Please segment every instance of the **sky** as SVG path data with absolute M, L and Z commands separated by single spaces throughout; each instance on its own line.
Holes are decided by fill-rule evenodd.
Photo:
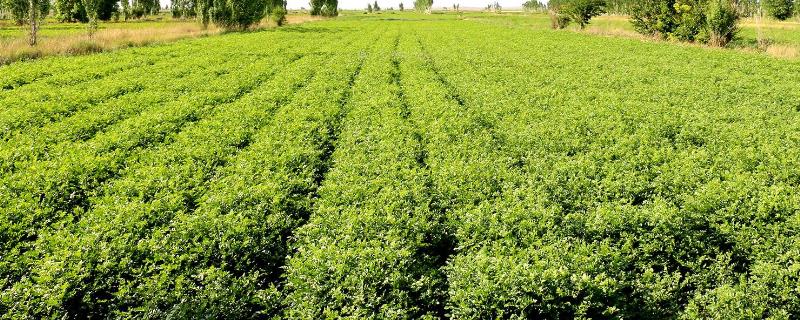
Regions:
M 433 8 L 450 7 L 455 3 L 459 3 L 461 7 L 465 8 L 467 7 L 482 8 L 487 6 L 491 2 L 493 4 L 494 0 L 434 0 Z M 339 0 L 339 9 L 362 9 L 366 7 L 369 0 Z M 298 9 L 302 7 L 308 8 L 309 0 L 288 0 L 288 5 L 286 6 L 290 9 Z M 499 0 L 500 5 L 507 8 L 520 7 L 525 0 Z M 396 10 L 401 0 L 378 0 L 378 5 L 382 8 L 394 7 Z M 403 0 L 404 7 L 408 9 L 413 7 L 414 0 Z

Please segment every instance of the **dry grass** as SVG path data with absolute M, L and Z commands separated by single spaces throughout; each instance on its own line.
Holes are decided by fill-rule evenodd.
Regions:
M 0 39 L 0 65 L 6 64 L 18 61 L 56 55 L 79 55 L 114 50 L 122 48 L 142 46 L 173 41 L 186 38 L 193 38 L 222 33 L 221 29 L 213 27 L 204 30 L 201 24 L 191 21 L 172 22 L 165 26 L 156 26 L 145 28 L 118 28 L 112 27 L 99 30 L 90 39 L 86 33 L 46 37 L 42 37 L 35 47 L 28 46 L 27 36 L 10 39 Z M 296 24 L 319 20 L 319 17 L 297 16 L 289 15 L 286 20 L 290 24 Z M 258 28 L 267 28 L 274 27 L 274 23 L 268 21 L 259 25 Z
M 290 24 L 298 24 L 308 22 L 318 21 L 326 19 L 326 18 L 319 16 L 312 16 L 307 14 L 304 14 L 300 15 L 287 15 L 287 23 Z
M 633 31 L 620 28 L 610 28 L 603 26 L 595 26 L 589 25 L 582 31 L 592 34 L 604 36 L 619 37 L 635 38 L 640 39 L 650 39 L 652 38 Z
M 776 44 L 772 44 L 767 47 L 765 51 L 769 55 L 773 57 L 784 59 L 796 59 L 800 57 L 800 49 L 795 46 Z
M 664 41 L 653 37 L 649 37 L 638 33 L 629 28 L 625 28 L 620 25 L 615 25 L 615 23 L 627 22 L 629 18 L 625 16 L 608 15 L 596 18 L 586 29 L 580 30 L 573 28 L 574 31 L 583 32 L 596 35 L 611 37 L 617 37 L 632 38 L 647 41 L 653 41 L 657 42 Z M 776 58 L 793 60 L 794 59 L 800 59 L 800 44 L 788 43 L 768 43 L 757 48 L 745 46 L 736 46 L 727 48 L 745 52 L 755 53 L 760 52 Z M 800 22 L 794 21 L 776 21 L 768 20 L 761 23 L 763 27 L 775 30 L 784 30 L 792 32 L 800 31 Z M 696 43 L 676 43 L 675 44 L 684 46 L 701 47 L 709 49 L 722 49 L 717 47 Z M 741 26 L 747 28 L 755 28 L 756 24 L 752 19 L 747 19 L 742 22 Z
M 137 29 L 99 29 L 90 39 L 87 34 L 69 35 L 41 38 L 38 44 L 34 47 L 28 46 L 26 38 L 16 38 L 0 42 L 0 64 L 5 64 L 16 61 L 55 55 L 77 55 L 98 52 L 171 41 L 184 38 L 191 38 L 220 33 L 220 29 L 212 28 L 204 30 L 201 25 L 191 22 L 177 23 L 167 26 Z

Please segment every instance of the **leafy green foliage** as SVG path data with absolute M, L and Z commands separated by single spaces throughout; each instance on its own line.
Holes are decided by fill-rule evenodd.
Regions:
M 605 0 L 554 0 L 549 2 L 548 7 L 550 11 L 553 29 L 563 29 L 571 22 L 577 23 L 582 30 L 588 23 L 594 17 L 604 13 L 606 4 Z
M 794 0 L 763 0 L 763 7 L 767 14 L 772 17 L 779 20 L 785 20 L 793 16 L 794 12 Z
M 524 2 L 522 6 L 525 11 L 532 12 L 539 12 L 544 11 L 547 7 L 548 6 L 540 1 L 534 0 L 529 0 L 525 2 Z
M 729 0 L 645 0 L 632 7 L 632 13 L 631 22 L 639 33 L 672 40 L 707 43 L 717 46 L 723 46 L 732 40 L 738 31 L 739 14 L 733 3 Z
M 0 0 L 0 10 L 6 11 L 10 13 L 13 20 L 18 24 L 22 24 L 29 21 L 30 15 L 29 9 L 32 3 L 28 0 Z M 35 15 L 44 17 L 48 14 L 50 7 L 50 1 L 41 1 L 37 0 L 33 2 L 33 7 L 36 8 Z
M 287 13 L 286 7 L 287 3 L 286 0 L 270 0 L 267 4 L 267 14 L 271 20 L 275 22 L 279 26 L 283 26 L 286 22 L 286 17 Z
M 88 22 L 88 18 L 82 0 L 58 0 L 53 2 L 54 6 L 55 15 L 57 19 L 63 22 Z
M 714 46 L 724 46 L 734 39 L 738 31 L 737 21 L 739 17 L 733 4 L 728 0 L 709 0 L 706 10 L 706 24 L 708 39 L 708 43 Z
M 330 20 L 266 32 L 239 33 L 80 57 L 61 57 L 0 67 L 0 264 L 0 318 L 354 318 L 435 319 L 626 318 L 631 319 L 762 318 L 791 319 L 799 313 L 800 187 L 800 94 L 796 64 L 748 53 L 536 29 L 506 27 L 507 17 L 484 14 L 503 23 L 411 13 L 401 21 L 356 17 Z
M 312 6 L 310 11 L 311 15 L 317 15 L 333 17 L 338 15 L 338 0 L 311 0 L 310 5 Z
M 258 23 L 265 15 L 267 8 L 267 2 L 262 0 L 212 0 L 211 19 L 215 24 L 229 30 L 246 30 L 251 26 Z
M 415 0 L 414 3 L 414 8 L 416 11 L 430 13 L 431 9 L 433 5 L 433 0 Z

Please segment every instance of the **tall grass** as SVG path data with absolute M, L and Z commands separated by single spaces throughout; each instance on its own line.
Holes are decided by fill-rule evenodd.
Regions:
M 59 29 L 64 28 L 69 30 L 58 30 L 49 36 L 41 37 L 38 44 L 32 47 L 28 44 L 26 35 L 22 33 L 4 37 L 0 37 L 0 66 L 18 61 L 27 60 L 56 55 L 81 55 L 132 47 L 142 46 L 173 41 L 185 38 L 192 38 L 218 34 L 222 32 L 220 28 L 211 27 L 204 29 L 201 24 L 191 21 L 172 21 L 163 23 L 139 25 L 135 22 L 125 23 L 112 23 L 94 33 L 90 40 L 85 32 L 72 32 L 72 26 L 58 26 Z M 297 16 L 289 15 L 287 19 L 287 24 L 297 24 L 321 19 L 317 17 Z M 270 21 L 264 21 L 256 28 L 270 28 L 276 25 Z M 14 26 L 7 25 L 3 28 L 14 28 Z

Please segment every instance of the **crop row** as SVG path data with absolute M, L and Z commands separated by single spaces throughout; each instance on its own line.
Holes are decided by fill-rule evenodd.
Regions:
M 61 228 L 61 224 L 68 224 L 88 206 L 87 199 L 107 180 L 114 177 L 133 160 L 132 156 L 153 146 L 172 141 L 174 135 L 188 125 L 213 114 L 218 106 L 236 100 L 254 89 L 274 74 L 281 64 L 279 59 L 275 64 L 257 63 L 197 85 L 194 89 L 194 94 L 164 104 L 157 110 L 126 119 L 86 141 L 67 141 L 50 147 L 42 157 L 29 157 L 30 161 L 19 161 L 15 163 L 15 171 L 3 176 L 0 182 L 0 204 L 3 209 L 2 240 L 3 246 L 3 276 L 7 282 L 14 282 L 23 272 L 16 267 L 28 263 L 22 257 L 45 227 Z
M 85 316 L 232 316 L 275 311 L 268 294 L 270 283 L 277 284 L 280 260 L 286 255 L 258 246 L 262 244 L 279 249 L 285 246 L 293 224 L 278 223 L 283 219 L 292 218 L 295 224 L 303 220 L 302 208 L 294 206 L 313 197 L 313 186 L 325 165 L 326 141 L 339 116 L 341 106 L 338 99 L 346 89 L 346 81 L 358 65 L 350 59 L 371 41 L 365 38 L 354 44 L 340 40 L 341 44 L 325 47 L 324 54 L 307 56 L 276 74 L 273 79 L 232 103 L 219 106 L 207 117 L 187 127 L 163 146 L 140 152 L 117 177 L 105 184 L 97 194 L 87 199 L 89 209 L 78 217 L 78 221 L 41 237 L 35 246 L 39 262 L 33 262 L 31 278 L 24 278 L 4 293 L 4 301 L 13 314 Z M 269 208 L 283 197 L 288 202 L 270 215 L 255 208 Z M 250 193 L 242 200 L 243 192 L 257 187 L 262 180 L 264 194 Z M 279 179 L 295 185 L 275 185 Z M 273 167 L 274 175 L 264 170 Z
M 97 80 L 121 71 L 133 69 L 170 60 L 183 61 L 202 51 L 207 55 L 219 55 L 230 51 L 226 41 L 232 37 L 242 38 L 236 35 L 232 35 L 221 39 L 186 40 L 166 45 L 151 46 L 140 48 L 133 48 L 112 53 L 104 53 L 75 57 L 68 59 L 59 58 L 41 59 L 35 61 L 18 63 L 0 67 L 0 69 L 5 76 L 0 81 L 0 98 L 22 91 L 31 91 L 54 86 L 75 85 L 85 82 Z M 291 34 L 280 34 L 275 36 L 276 43 L 283 43 L 292 39 Z M 234 54 L 249 54 L 254 51 L 243 51 Z
M 25 167 L 33 159 L 40 161 L 59 156 L 56 151 L 60 149 L 60 145 L 68 145 L 88 140 L 105 130 L 114 130 L 114 125 L 124 120 L 156 110 L 169 101 L 179 99 L 219 76 L 233 67 L 252 64 L 255 62 L 231 61 L 207 68 L 203 66 L 215 60 L 198 57 L 191 63 L 196 71 L 175 73 L 167 71 L 148 76 L 149 88 L 134 93 L 103 101 L 95 106 L 79 112 L 63 120 L 28 129 L 11 136 L 8 142 L 0 146 L 1 172 L 5 174 Z M 171 85 L 176 79 L 180 79 L 181 85 Z
M 135 93 L 107 100 L 74 114 L 66 119 L 30 129 L 10 135 L 10 140 L 0 146 L 0 171 L 4 174 L 26 165 L 30 159 L 43 160 L 57 155 L 60 146 L 65 144 L 70 146 L 76 141 L 88 140 L 99 132 L 112 130 L 121 121 L 133 117 L 145 116 L 160 108 L 162 104 L 175 100 L 180 101 L 199 91 L 211 91 L 215 89 L 206 84 L 221 76 L 230 81 L 236 81 L 236 76 L 226 75 L 237 68 L 247 68 L 256 63 L 264 64 L 264 58 L 272 60 L 276 63 L 282 63 L 289 59 L 298 59 L 302 54 L 293 54 L 282 56 L 274 55 L 276 50 L 286 50 L 280 47 L 267 49 L 264 55 L 243 55 L 235 59 L 226 59 L 224 63 L 215 63 L 223 58 L 222 54 L 198 56 L 182 64 L 181 68 L 172 69 L 150 75 L 146 78 L 147 86 Z M 303 54 L 318 54 L 315 52 L 305 52 Z
M 485 179 L 486 165 L 478 155 L 472 171 L 467 164 L 453 176 L 438 180 L 432 163 L 433 180 L 469 192 L 495 196 L 449 211 L 458 247 L 447 268 L 452 316 L 463 318 L 512 317 L 703 317 L 714 315 L 737 318 L 772 316 L 780 318 L 797 313 L 800 302 L 792 285 L 800 276 L 789 258 L 798 253 L 797 223 L 798 183 L 796 139 L 792 138 L 798 119 L 792 105 L 798 96 L 788 91 L 790 84 L 772 79 L 777 76 L 738 62 L 733 70 L 711 65 L 687 65 L 650 61 L 648 55 L 626 55 L 603 40 L 578 35 L 524 34 L 530 38 L 499 30 L 479 45 L 464 46 L 459 37 L 423 37 L 423 43 L 466 105 L 483 109 L 482 123 L 492 118 L 495 140 L 491 179 Z M 630 46 L 630 51 L 655 49 L 653 45 L 618 39 L 619 46 Z M 618 71 L 590 73 L 610 61 L 620 62 Z M 744 62 L 745 56 L 720 54 L 712 59 Z M 683 55 L 698 56 L 706 52 L 663 47 Z M 581 37 L 580 45 L 567 45 L 560 37 Z M 776 81 L 777 90 L 752 85 Z M 475 36 L 487 34 L 483 28 L 463 32 Z M 685 91 L 689 81 L 703 90 Z M 588 48 L 597 54 L 589 57 L 579 55 Z M 539 52 L 522 50 L 535 44 Z M 464 149 L 481 145 L 471 141 Z M 486 50 L 493 50 L 498 54 L 486 56 Z M 563 57 L 553 58 L 553 49 Z M 513 88 L 496 84 L 513 83 Z
M 386 41 L 378 50 L 378 59 L 368 60 L 355 84 L 349 112 L 333 158 L 334 166 L 327 175 L 309 223 L 297 232 L 299 250 L 289 261 L 287 281 L 288 318 L 316 319 L 323 318 L 404 318 L 441 317 L 443 312 L 442 297 L 444 278 L 437 268 L 439 261 L 428 253 L 436 251 L 443 234 L 436 223 L 438 214 L 431 206 L 425 163 L 425 153 L 418 134 L 409 120 L 409 111 L 403 97 L 405 93 L 398 80 L 401 76 L 399 66 L 404 59 L 403 44 L 411 40 L 401 28 L 395 28 L 389 38 L 398 38 L 395 42 Z
M 169 69 L 167 59 L 150 68 L 168 68 L 145 89 L 63 113 L 63 120 L 32 125 L 0 146 L 0 313 L 10 317 L 261 318 L 466 318 L 791 318 L 800 313 L 800 213 L 800 92 L 791 77 L 800 73 L 796 65 L 747 54 L 541 30 L 512 29 L 473 21 L 385 21 L 371 18 L 368 22 L 339 19 L 273 32 L 236 34 L 194 41 L 226 47 L 187 62 L 185 69 Z M 33 71 L 30 83 L 11 89 L 24 92 L 52 79 Z M 218 56 L 241 45 L 246 47 L 225 62 Z M 286 44 L 270 47 L 264 43 L 290 38 Z
M 301 43 L 299 39 L 281 41 L 264 51 L 267 56 L 253 56 L 248 52 L 260 48 L 252 43 L 238 46 L 243 53 L 230 55 L 231 44 L 220 44 L 216 50 L 205 50 L 200 54 L 196 53 L 170 58 L 164 58 L 155 63 L 116 72 L 104 77 L 71 85 L 60 83 L 56 85 L 48 83 L 39 83 L 15 90 L 4 97 L 0 97 L 0 104 L 7 106 L 0 111 L 0 126 L 4 129 L 2 139 L 11 140 L 14 134 L 22 132 L 26 129 L 39 126 L 68 117 L 80 111 L 95 112 L 104 108 L 100 103 L 117 98 L 135 99 L 140 95 L 146 94 L 150 91 L 163 89 L 172 86 L 180 86 L 180 82 L 175 80 L 191 74 L 197 69 L 212 66 L 218 61 L 238 61 L 242 64 L 252 60 L 284 56 L 290 56 L 297 50 L 296 46 Z M 217 69 L 219 76 L 230 70 Z M 155 81 L 160 79 L 165 80 L 173 79 L 172 83 Z M 187 86 L 186 90 L 190 92 L 192 88 Z M 229 39 L 229 43 L 235 40 Z

